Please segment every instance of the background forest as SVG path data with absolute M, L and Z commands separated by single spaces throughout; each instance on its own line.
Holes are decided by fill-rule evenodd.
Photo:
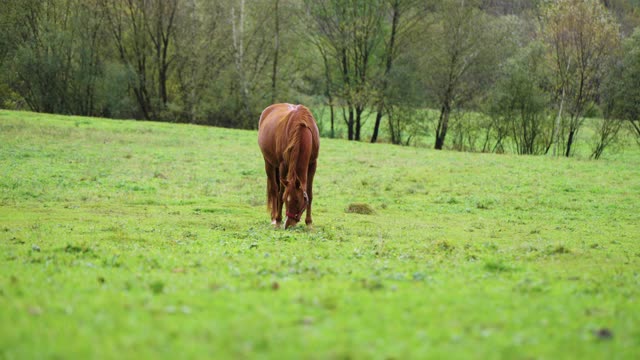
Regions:
M 274 102 L 304 103 L 313 109 L 320 121 L 322 135 L 362 141 L 414 144 L 427 137 L 429 146 L 462 150 L 572 156 L 577 136 L 588 121 L 592 134 L 591 156 L 597 158 L 619 135 L 640 139 L 640 0 L 264 0 L 5 0 L 0 8 L 0 108 L 53 113 L 191 123 L 250 129 L 255 128 L 261 109 Z

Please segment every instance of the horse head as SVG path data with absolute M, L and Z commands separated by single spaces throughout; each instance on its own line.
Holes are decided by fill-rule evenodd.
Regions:
M 281 180 L 285 189 L 283 196 L 283 201 L 286 206 L 286 216 L 285 229 L 289 227 L 294 226 L 299 222 L 303 213 L 306 209 L 309 203 L 309 198 L 304 186 L 298 178 L 294 181 Z

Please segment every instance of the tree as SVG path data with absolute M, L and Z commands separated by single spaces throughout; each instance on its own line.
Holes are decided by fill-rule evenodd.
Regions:
M 157 2 L 152 2 L 153 6 L 151 13 L 151 20 L 145 22 L 154 50 L 155 65 L 157 74 L 158 91 L 161 102 L 161 107 L 164 109 L 168 105 L 169 99 L 167 88 L 167 84 L 171 65 L 174 59 L 173 55 L 170 51 L 171 46 L 177 26 L 176 21 L 176 17 L 178 6 L 181 5 L 179 0 L 157 0 Z
M 563 151 L 565 156 L 570 156 L 574 142 L 584 120 L 584 116 L 596 99 L 598 87 L 608 55 L 619 42 L 618 26 L 599 0 L 558 0 L 548 4 L 543 13 L 544 38 L 549 48 L 549 56 L 554 75 L 556 85 L 558 112 L 554 133 L 554 154 L 559 153 L 559 146 L 561 131 L 567 134 Z M 563 124 L 565 108 L 567 113 L 567 119 Z
M 255 128 L 259 112 L 270 103 L 282 101 L 327 104 L 331 119 L 330 136 L 344 130 L 350 140 L 387 140 L 398 145 L 417 141 L 415 135 L 435 132 L 435 147 L 441 149 L 447 143 L 455 148 L 506 151 L 513 143 L 520 153 L 539 152 L 548 137 L 546 107 L 555 107 L 557 149 L 568 155 L 584 117 L 594 105 L 606 115 L 607 125 L 622 119 L 640 137 L 640 128 L 636 108 L 638 103 L 635 42 L 629 42 L 625 56 L 606 66 L 617 40 L 617 29 L 606 9 L 610 9 L 622 24 L 622 34 L 629 34 L 637 20 L 638 1 L 618 0 L 329 0 L 323 1 L 301 0 L 5 0 L 0 8 L 0 106 L 58 113 L 200 123 L 228 127 Z M 530 39 L 541 34 L 547 47 L 546 58 L 552 81 L 543 82 L 520 54 L 510 62 L 513 42 L 526 50 Z M 614 134 L 602 122 L 600 143 L 607 143 Z M 476 111 L 489 109 L 492 116 L 466 116 Z M 524 18 L 541 18 L 542 27 L 534 27 Z M 372 125 L 372 134 L 364 134 L 365 125 Z
M 168 90 L 168 83 L 175 57 L 173 41 L 178 24 L 178 10 L 184 0 L 98 0 L 106 20 L 107 29 L 111 34 L 120 62 L 126 66 L 134 75 L 130 84 L 138 104 L 141 117 L 148 120 L 163 118 L 171 96 Z
M 232 30 L 232 44 L 235 75 L 231 80 L 234 91 L 238 96 L 234 99 L 229 99 L 237 104 L 235 123 L 244 128 L 254 128 L 258 125 L 255 120 L 264 106 L 258 106 L 269 101 L 263 101 L 271 98 L 270 94 L 273 89 L 273 74 L 269 75 L 268 65 L 274 61 L 274 53 L 270 51 L 271 38 L 273 29 L 270 28 L 272 8 L 269 3 L 251 2 L 247 4 L 244 0 L 240 0 L 237 5 L 232 4 L 230 10 Z
M 544 46 L 538 42 L 534 42 L 521 50 L 518 54 L 509 60 L 504 68 L 504 73 L 496 84 L 489 102 L 489 113 L 496 121 L 496 125 L 505 130 L 504 134 L 509 135 L 518 154 L 544 154 L 550 145 L 552 126 L 550 126 L 548 113 L 549 97 L 545 88 L 548 76 L 545 72 L 544 59 Z
M 360 140 L 363 122 L 362 115 L 365 110 L 371 103 L 375 94 L 372 73 L 376 69 L 373 65 L 381 40 L 381 27 L 384 10 L 384 2 L 380 0 L 373 1 L 351 0 L 333 0 L 322 2 L 306 1 L 313 23 L 312 31 L 318 37 L 314 42 L 322 47 L 321 53 L 328 54 L 329 67 L 335 70 L 331 73 L 340 82 L 332 81 L 336 86 L 332 88 L 344 102 L 347 108 L 343 110 L 343 116 L 348 129 L 348 140 Z
M 614 109 L 615 117 L 627 120 L 640 145 L 640 87 L 637 85 L 640 84 L 640 27 L 638 27 L 630 38 L 626 39 L 623 45 L 623 54 L 622 61 L 619 67 L 619 76 L 614 87 L 616 92 L 611 95 L 615 97 L 616 105 Z
M 280 49 L 280 12 L 279 10 L 280 0 L 274 0 L 274 10 L 273 14 L 274 18 L 274 38 L 273 61 L 272 71 L 271 94 L 271 103 L 275 103 L 277 98 L 277 85 L 278 65 L 278 61 Z
M 178 112 L 177 117 L 185 122 L 218 124 L 207 117 L 208 104 L 218 95 L 213 95 L 209 98 L 214 83 L 210 79 L 216 79 L 231 61 L 231 46 L 229 40 L 231 32 L 226 30 L 227 20 L 227 11 L 219 2 L 202 2 L 195 0 L 186 0 L 179 10 L 184 21 L 176 28 L 175 37 L 175 83 L 177 95 L 172 106 Z
M 13 29 L 12 34 L 4 38 L 6 46 L 2 54 L 5 58 L 5 66 L 9 69 L 6 80 L 10 85 L 24 100 L 30 109 L 34 111 L 71 114 L 95 115 L 95 91 L 102 68 L 99 46 L 102 36 L 102 18 L 92 2 L 84 2 L 77 0 L 45 0 L 47 1 L 8 2 L 7 6 L 9 27 Z
M 592 150 L 591 158 L 598 160 L 600 158 L 607 147 L 615 141 L 619 132 L 622 127 L 623 122 L 616 118 L 612 117 L 612 113 L 610 108 L 607 108 L 600 119 L 597 119 L 597 126 L 594 135 L 594 144 Z
M 329 106 L 330 114 L 330 137 L 333 138 L 335 137 L 335 113 L 334 92 L 333 80 L 331 68 L 331 61 L 329 57 L 328 50 L 326 46 L 324 46 L 322 41 L 315 38 L 316 37 L 311 37 L 312 41 L 316 47 L 318 52 L 321 56 L 322 60 L 324 80 L 324 89 L 323 93 L 327 100 L 327 105 Z
M 433 100 L 433 105 L 439 109 L 439 115 L 436 126 L 435 134 L 436 138 L 434 148 L 439 150 L 443 148 L 449 125 L 450 116 L 453 108 L 462 106 L 464 102 L 471 98 L 481 82 L 481 73 L 489 69 L 488 64 L 497 64 L 495 59 L 497 39 L 491 28 L 490 19 L 478 9 L 479 1 L 451 0 L 443 0 L 437 15 L 439 19 L 433 27 L 424 45 L 425 53 L 429 54 L 425 61 L 426 86 Z
M 373 132 L 371 138 L 372 144 L 377 141 L 381 120 L 385 113 L 385 108 L 388 109 L 394 105 L 388 103 L 390 99 L 388 90 L 395 92 L 401 89 L 401 87 L 390 87 L 390 78 L 392 74 L 393 67 L 399 56 L 406 52 L 406 49 L 414 39 L 415 29 L 426 13 L 425 7 L 421 1 L 411 0 L 386 0 L 386 6 L 388 14 L 385 18 L 389 23 L 382 56 L 383 60 L 379 63 L 384 67 L 382 73 L 378 91 L 378 98 L 376 108 L 376 117 Z M 391 128 L 400 129 L 401 125 L 397 123 L 395 127 L 390 123 Z M 387 111 L 389 117 L 391 113 Z
M 10 69 L 13 65 L 13 61 L 17 50 L 24 41 L 29 38 L 29 28 L 25 20 L 29 12 L 36 8 L 39 2 L 34 0 L 23 1 L 17 0 L 9 0 L 4 2 L 0 9 L 0 43 L 0 107 L 12 107 L 12 103 L 15 97 L 21 97 L 16 93 Z
M 148 9 L 143 0 L 99 0 L 107 21 L 107 26 L 118 54 L 120 62 L 126 66 L 134 75 L 130 84 L 138 104 L 141 117 L 147 120 L 154 118 L 156 114 L 153 105 L 153 95 L 150 87 L 148 58 L 150 54 L 149 42 L 147 40 L 146 22 L 148 18 Z

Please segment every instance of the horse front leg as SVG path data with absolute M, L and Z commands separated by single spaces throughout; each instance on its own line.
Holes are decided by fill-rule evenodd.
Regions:
M 312 162 L 309 166 L 307 181 L 307 193 L 309 202 L 307 206 L 305 222 L 307 226 L 311 227 L 312 223 L 312 212 L 313 190 L 313 181 L 316 170 L 316 162 Z
M 276 212 L 277 216 L 276 218 L 278 224 L 281 224 L 283 219 L 282 214 L 282 210 L 284 203 L 284 199 L 283 199 L 285 187 L 282 184 L 282 175 L 286 176 L 286 168 L 282 163 L 277 170 L 276 168 L 277 177 L 278 195 L 277 194 L 278 202 L 278 207 Z

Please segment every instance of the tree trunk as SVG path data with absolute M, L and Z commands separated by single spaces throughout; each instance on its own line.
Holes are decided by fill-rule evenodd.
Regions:
M 355 136 L 354 140 L 356 141 L 360 141 L 361 139 L 361 129 L 362 127 L 361 116 L 365 108 L 358 106 L 356 108 L 355 130 Z
M 562 87 L 561 100 L 559 109 L 554 128 L 552 141 L 554 144 L 553 152 L 553 156 L 557 156 L 559 150 L 560 142 L 559 135 L 560 125 L 566 94 L 566 80 L 562 77 Z M 568 72 L 570 68 L 571 62 L 571 57 L 567 62 L 566 72 Z
M 559 145 L 559 132 L 565 98 L 565 88 L 563 85 L 560 105 L 553 132 L 553 156 L 556 156 L 558 151 Z
M 354 140 L 354 111 L 351 99 L 351 95 L 350 92 L 347 96 L 348 120 L 346 120 L 348 128 L 348 140 Z M 347 49 L 342 47 L 341 52 L 341 57 L 343 76 L 343 80 L 348 89 L 350 86 L 350 82 Z
M 395 42 L 400 14 L 400 0 L 395 0 L 392 5 L 392 25 L 389 44 L 386 55 L 386 62 L 385 71 L 382 84 L 381 93 L 381 99 L 377 109 L 376 120 L 374 126 L 373 134 L 371 138 L 371 143 L 375 143 L 377 141 L 379 130 L 384 108 L 384 94 L 388 84 L 388 77 L 392 68 L 393 56 L 395 49 Z
M 434 149 L 438 150 L 442 150 L 447 132 L 450 112 L 450 106 L 448 98 L 443 105 L 441 111 L 436 131 L 436 137 Z
M 167 81 L 167 73 L 166 69 L 163 68 L 159 73 L 160 91 L 161 99 L 163 108 L 166 108 L 168 102 L 167 87 L 166 85 Z
M 322 57 L 325 70 L 325 81 L 326 85 L 325 90 L 325 95 L 327 98 L 330 109 L 330 125 L 331 123 L 330 137 L 333 138 L 335 137 L 334 123 L 335 119 L 335 112 L 333 100 L 332 88 L 332 84 L 329 63 L 326 52 L 320 44 L 316 43 L 316 45 Z
M 371 139 L 371 143 L 373 143 L 377 142 L 378 134 L 382 116 L 383 116 L 382 107 L 382 105 L 379 105 L 374 126 L 373 133 Z
M 399 135 L 397 140 L 396 136 L 396 132 L 394 122 L 391 115 L 389 115 L 389 117 L 388 121 L 389 127 L 390 139 L 392 144 L 398 144 L 399 142 L 399 137 L 400 137 Z
M 161 102 L 162 108 L 166 108 L 169 101 L 168 96 L 167 84 L 170 64 L 168 50 L 170 45 L 171 35 L 174 28 L 174 23 L 177 6 L 176 0 L 170 1 L 163 0 L 153 4 L 157 7 L 155 15 L 155 29 L 151 30 L 151 24 L 147 24 L 148 29 L 151 39 L 156 49 L 156 60 L 158 75 L 158 92 Z M 169 14 L 165 13 L 165 6 L 169 6 Z
M 149 108 L 148 102 L 145 95 L 145 91 L 143 89 L 139 88 L 134 88 L 134 92 L 138 101 L 138 104 L 145 120 L 151 120 L 151 112 Z
M 568 140 L 567 141 L 566 148 L 565 157 L 570 157 L 572 144 L 573 144 L 575 133 L 576 135 L 576 130 L 572 129 L 569 132 Z
M 346 121 L 348 129 L 348 140 L 354 140 L 354 113 L 353 108 L 350 104 L 348 107 L 348 117 Z
M 331 126 L 330 135 L 331 138 L 335 138 L 334 122 L 335 116 L 334 107 L 331 101 L 329 106 L 330 108 L 330 122 Z
M 280 44 L 279 35 L 280 28 L 279 19 L 279 0 L 275 0 L 274 11 L 275 23 L 274 46 L 274 54 L 272 74 L 272 82 L 271 86 L 272 90 L 271 104 L 275 103 L 277 98 L 277 76 L 278 64 L 279 48 Z
M 244 10 L 245 2 L 244 0 L 240 0 L 238 20 L 237 18 L 236 20 L 235 7 L 231 8 L 233 46 L 235 54 L 234 58 L 236 70 L 238 74 L 240 84 L 241 100 L 242 106 L 247 116 L 250 114 L 248 90 L 248 85 L 246 79 L 244 59 L 244 20 L 245 14 Z

